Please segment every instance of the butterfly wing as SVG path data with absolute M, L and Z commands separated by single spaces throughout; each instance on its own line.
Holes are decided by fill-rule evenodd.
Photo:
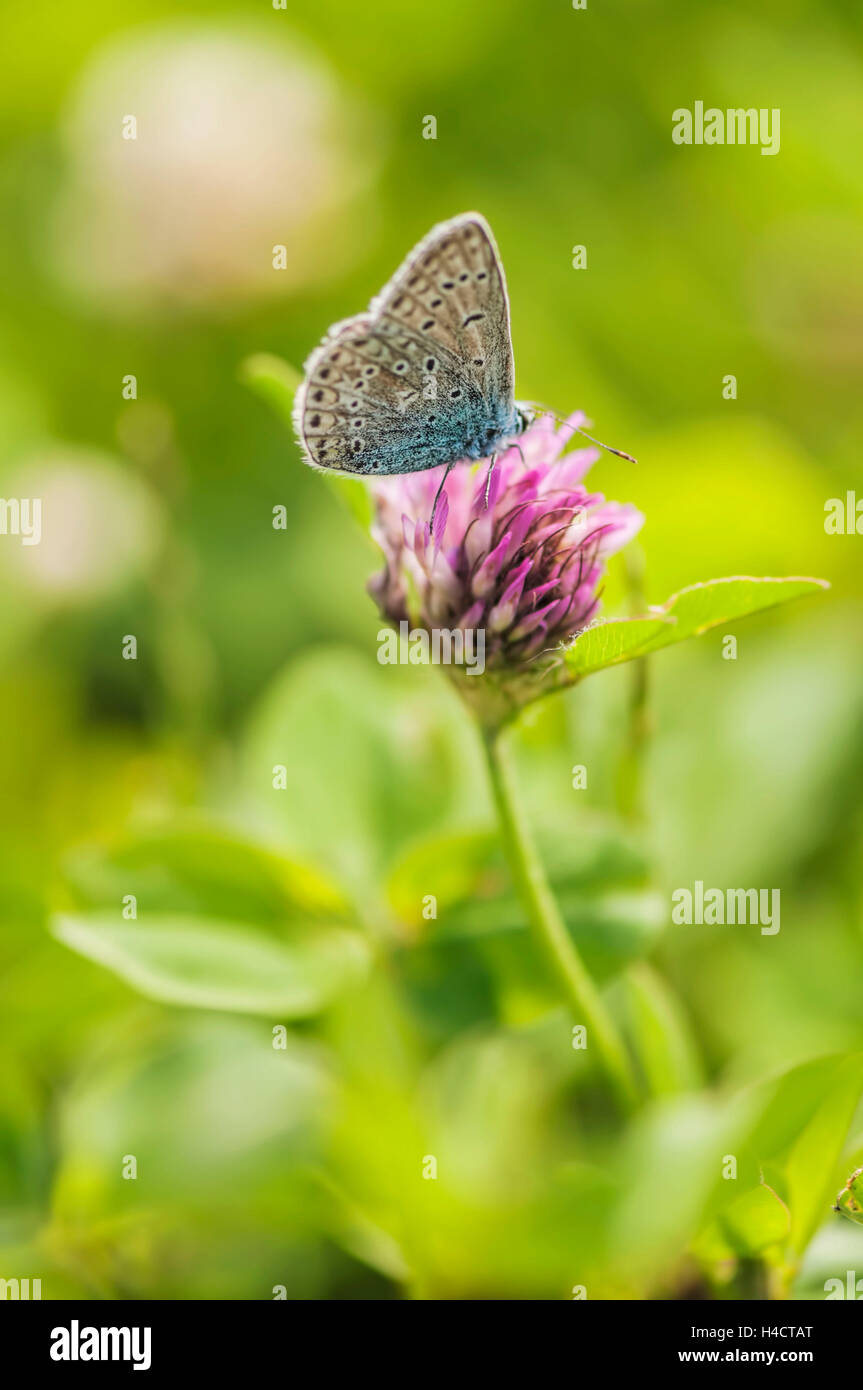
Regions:
M 295 424 L 309 462 L 318 467 L 360 473 L 401 473 L 486 455 L 503 436 L 516 430 L 508 301 L 503 271 L 490 229 L 478 214 L 467 214 L 435 227 L 408 257 L 365 314 L 336 325 L 306 363 L 306 378 L 296 400 Z
M 460 362 L 466 375 L 487 402 L 513 401 L 514 379 L 509 303 L 503 268 L 490 227 L 478 213 L 469 213 L 438 225 L 414 249 L 372 305 L 371 314 L 390 317 L 405 328 L 433 338 Z

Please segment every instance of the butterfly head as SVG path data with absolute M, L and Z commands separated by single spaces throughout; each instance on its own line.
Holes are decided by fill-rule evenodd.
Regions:
M 523 434 L 543 412 L 531 403 L 519 402 L 515 402 L 516 434 Z

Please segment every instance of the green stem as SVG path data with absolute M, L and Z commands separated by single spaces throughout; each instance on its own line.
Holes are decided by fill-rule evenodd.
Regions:
M 484 731 L 483 740 L 494 798 L 503 834 L 503 843 L 513 877 L 531 926 L 579 1022 L 587 1027 L 588 1045 L 594 1044 L 623 1108 L 632 1109 L 639 1099 L 632 1065 L 620 1036 L 566 928 L 518 801 L 510 768 L 496 732 Z
M 617 799 L 619 812 L 628 820 L 637 821 L 643 819 L 643 763 L 650 727 L 650 718 L 648 710 L 648 658 L 642 657 L 632 663 L 626 746 L 620 760 L 617 779 Z M 629 546 L 623 555 L 629 600 L 629 610 L 635 616 L 644 612 L 646 607 L 644 591 L 644 555 L 638 546 Z

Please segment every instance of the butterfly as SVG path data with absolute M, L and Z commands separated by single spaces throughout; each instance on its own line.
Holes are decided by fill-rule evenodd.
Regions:
M 514 368 L 508 296 L 502 263 L 489 225 L 481 215 L 472 211 L 439 224 L 414 248 L 364 314 L 336 323 L 305 363 L 305 376 L 295 399 L 294 426 L 307 463 L 316 468 L 364 476 L 383 476 L 446 467 L 432 510 L 432 520 L 448 471 L 459 461 L 491 460 L 486 486 L 486 499 L 496 453 L 517 440 L 539 413 L 535 407 L 514 401 Z

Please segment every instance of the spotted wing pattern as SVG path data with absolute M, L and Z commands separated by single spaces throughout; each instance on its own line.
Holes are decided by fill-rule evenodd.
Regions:
M 404 473 L 489 454 L 500 440 L 516 430 L 508 299 L 503 272 L 490 229 L 479 214 L 467 214 L 439 225 L 415 248 L 365 314 L 336 325 L 306 363 L 306 378 L 297 395 L 295 424 L 309 463 L 316 467 L 365 474 Z

